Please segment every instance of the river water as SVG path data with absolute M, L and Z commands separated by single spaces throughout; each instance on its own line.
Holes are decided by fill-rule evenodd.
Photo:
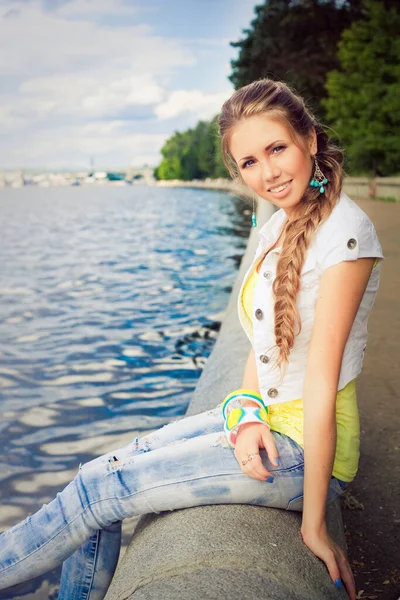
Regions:
M 216 338 L 248 238 L 250 227 L 249 204 L 227 193 L 212 190 L 134 186 L 127 187 L 3 188 L 0 193 L 0 532 L 47 504 L 75 475 L 80 465 L 184 414 Z M 1 599 L 56 599 L 61 566 L 36 579 L 0 593 Z M 123 532 L 123 550 L 131 538 L 134 522 L 125 521 Z

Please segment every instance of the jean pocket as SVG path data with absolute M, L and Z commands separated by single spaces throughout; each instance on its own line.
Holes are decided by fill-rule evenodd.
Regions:
M 349 485 L 349 482 L 344 481 L 337 478 L 335 478 L 342 492 L 344 492 L 348 489 Z
M 300 494 L 289 500 L 287 506 L 286 510 L 297 511 L 298 511 L 302 512 L 303 510 L 304 494 Z
M 346 491 L 349 486 L 349 483 L 341 480 L 333 476 L 332 476 L 329 487 L 327 503 L 331 503 L 341 496 Z
M 334 477 L 332 477 L 329 488 L 327 503 L 333 502 L 347 490 L 349 486 L 349 482 L 342 481 Z M 301 493 L 290 499 L 288 502 L 286 510 L 299 511 L 303 511 L 304 497 L 304 493 Z

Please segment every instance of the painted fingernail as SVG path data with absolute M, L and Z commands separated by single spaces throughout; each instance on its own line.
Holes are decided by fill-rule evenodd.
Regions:
M 340 578 L 338 578 L 335 580 L 335 584 L 337 588 L 342 588 L 343 586 L 342 582 Z
M 275 479 L 271 476 L 268 476 L 266 480 L 267 482 L 272 483 L 274 480 Z
M 275 461 L 279 467 L 280 465 L 281 467 L 281 462 L 279 458 L 276 458 Z

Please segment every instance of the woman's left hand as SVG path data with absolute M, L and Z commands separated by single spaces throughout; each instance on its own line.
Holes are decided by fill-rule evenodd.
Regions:
M 350 600 L 356 600 L 356 591 L 354 577 L 349 564 L 343 551 L 332 539 L 328 534 L 325 527 L 317 532 L 307 532 L 301 529 L 301 533 L 304 544 L 319 558 L 325 563 L 331 578 L 334 584 L 337 579 L 341 579 L 349 596 Z

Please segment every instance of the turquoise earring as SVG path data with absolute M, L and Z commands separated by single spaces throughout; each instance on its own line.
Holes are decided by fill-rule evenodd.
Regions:
M 314 175 L 309 184 L 311 187 L 320 188 L 320 193 L 324 193 L 326 184 L 328 184 L 328 180 L 322 172 L 320 168 L 317 160 L 315 156 L 314 155 L 314 160 L 315 166 Z
M 253 197 L 253 203 L 252 220 L 252 226 L 255 227 L 257 226 L 257 223 L 255 209 L 255 202 Z

